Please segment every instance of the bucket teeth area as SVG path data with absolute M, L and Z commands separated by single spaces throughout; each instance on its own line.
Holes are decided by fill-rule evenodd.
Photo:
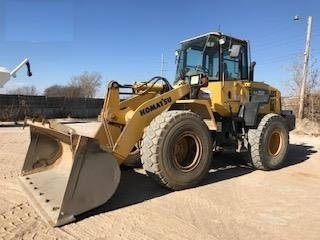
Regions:
M 42 217 L 52 225 L 56 225 L 57 220 L 63 212 L 61 209 L 63 204 L 63 201 L 67 186 L 69 180 L 72 167 L 72 153 L 68 151 L 69 147 L 62 143 L 62 152 L 64 153 L 61 159 L 56 159 L 57 162 L 53 165 L 39 166 L 39 168 L 33 168 L 29 174 L 25 176 L 20 177 L 20 181 L 25 191 L 35 204 L 35 208 Z
M 54 226 L 60 226 L 73 221 L 75 216 L 99 206 L 109 200 L 114 193 L 120 181 L 120 171 L 117 160 L 111 153 L 104 151 L 99 147 L 99 143 L 93 138 L 76 135 L 77 142 L 70 141 L 70 136 L 66 136 L 60 132 L 53 130 L 44 129 L 33 127 L 31 131 L 31 140 L 20 178 L 21 185 L 27 194 L 31 203 L 42 218 L 50 224 Z

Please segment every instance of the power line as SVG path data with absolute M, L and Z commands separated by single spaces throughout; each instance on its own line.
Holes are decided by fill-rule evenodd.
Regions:
M 285 47 L 287 48 L 287 47 L 292 45 L 294 46 L 298 44 L 295 42 L 286 42 L 288 43 L 283 42 L 283 43 L 268 47 L 261 48 L 257 48 L 254 46 L 252 46 L 253 52 L 258 53 L 264 52 L 268 51 L 270 54 L 270 50 L 277 51 L 283 51 L 284 46 Z M 302 49 L 301 50 L 302 52 Z
M 291 60 L 292 60 L 293 57 L 299 55 L 296 53 L 294 54 L 292 54 L 284 56 L 268 59 L 266 61 L 258 62 L 259 65 L 264 65 L 280 62 L 285 62 Z
M 284 31 L 278 32 L 275 30 L 270 34 L 264 35 L 264 37 L 259 37 L 255 38 L 255 41 L 252 41 L 251 45 L 254 50 L 255 48 L 254 52 L 268 50 L 277 48 L 282 46 L 286 46 L 290 44 L 297 43 L 300 41 L 304 40 L 305 36 L 304 36 L 300 33 L 296 31 L 292 34 L 292 33 L 288 34 L 288 31 Z M 320 36 L 320 32 L 313 32 L 312 34 L 312 38 L 315 39 L 319 37 Z M 262 41 L 258 41 L 259 39 L 263 39 Z M 281 29 L 283 28 L 279 28 L 277 29 Z
M 283 32 L 288 32 L 289 28 L 290 30 L 289 26 L 290 26 L 294 27 L 293 26 L 295 25 L 290 22 L 287 23 L 282 25 L 281 25 L 277 28 L 273 28 L 271 32 L 264 35 L 256 37 L 255 39 L 262 39 L 272 37 L 276 37 L 280 35 L 276 34 L 278 32 L 285 33 Z
M 282 39 L 275 41 L 270 41 L 267 43 L 262 43 L 252 44 L 253 46 L 254 47 L 258 49 L 265 49 L 267 47 L 272 47 L 284 45 L 290 43 L 295 43 L 303 40 L 303 38 L 300 33 L 300 35 L 301 36 L 287 39 Z
M 299 37 L 301 38 L 301 33 L 295 32 L 283 32 L 279 33 L 273 33 L 275 34 L 271 36 L 262 40 L 259 40 L 259 38 L 255 38 L 255 42 L 260 42 L 258 43 L 262 45 L 267 44 L 271 44 L 275 42 L 275 41 L 278 42 L 280 40 L 288 40 L 293 39 Z
M 265 59 L 262 61 L 257 63 L 260 65 L 266 65 L 275 63 L 280 62 L 285 62 L 293 59 L 293 57 L 297 57 L 298 58 L 302 57 L 303 53 L 301 50 L 301 52 L 297 52 L 290 54 L 282 56 L 272 57 L 274 58 Z M 320 53 L 320 49 L 312 49 L 310 52 L 311 59 L 312 58 L 317 58 L 317 53 Z

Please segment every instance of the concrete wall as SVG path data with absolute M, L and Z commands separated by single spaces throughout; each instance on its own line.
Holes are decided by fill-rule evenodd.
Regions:
M 92 118 L 97 117 L 100 113 L 101 109 L 103 105 L 103 99 L 86 98 L 76 98 L 54 97 L 36 96 L 14 95 L 0 95 L 0 121 L 12 121 L 23 120 L 26 116 L 30 117 L 53 118 L 62 118 L 66 117 L 81 118 Z

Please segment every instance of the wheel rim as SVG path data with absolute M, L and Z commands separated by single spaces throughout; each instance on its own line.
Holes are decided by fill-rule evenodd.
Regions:
M 275 129 L 277 130 L 273 131 L 269 138 L 268 147 L 268 151 L 269 155 L 273 156 L 277 156 L 280 152 L 282 148 L 283 142 L 283 137 L 281 132 L 280 129 Z
M 201 157 L 201 150 L 202 146 L 201 142 L 199 138 L 193 134 L 189 133 L 186 133 L 179 137 L 177 141 L 174 143 L 173 148 L 173 162 L 175 167 L 185 172 L 187 172 L 191 171 L 197 167 L 200 161 Z

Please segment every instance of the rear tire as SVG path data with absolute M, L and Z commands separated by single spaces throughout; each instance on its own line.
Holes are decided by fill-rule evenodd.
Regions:
M 264 116 L 259 124 L 258 129 L 251 129 L 248 131 L 248 135 L 250 154 L 250 162 L 254 168 L 262 170 L 270 170 L 279 169 L 283 164 L 286 158 L 289 141 L 289 136 L 285 121 L 280 115 L 275 114 L 271 113 Z
M 212 147 L 213 145 L 211 136 L 207 126 L 201 118 L 197 114 L 187 111 L 169 111 L 161 114 L 152 121 L 144 134 L 142 143 L 141 156 L 142 165 L 146 172 L 150 176 L 162 185 L 173 190 L 179 190 L 192 187 L 199 183 L 208 171 L 211 163 L 212 155 Z

